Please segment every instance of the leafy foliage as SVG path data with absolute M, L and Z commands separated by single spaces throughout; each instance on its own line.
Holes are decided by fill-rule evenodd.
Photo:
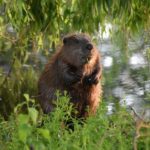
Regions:
M 8 104 L 8 107 L 1 105 L 2 112 L 6 113 L 7 108 L 12 109 L 16 104 L 21 99 L 22 91 L 26 92 L 32 95 L 37 95 L 33 91 L 36 81 L 37 76 L 34 74 L 38 74 L 32 69 L 38 69 L 41 67 L 39 63 L 42 59 L 41 54 L 46 56 L 51 54 L 51 52 L 55 50 L 56 45 L 59 41 L 61 36 L 69 32 L 80 31 L 84 32 L 93 33 L 99 30 L 99 25 L 103 26 L 103 31 L 105 28 L 105 22 L 109 22 L 115 27 L 112 29 L 115 29 L 113 34 L 119 38 L 114 38 L 119 43 L 125 42 L 121 45 L 121 49 L 126 50 L 127 46 L 127 40 L 129 36 L 129 31 L 136 31 L 141 29 L 145 30 L 149 28 L 150 6 L 149 0 L 134 0 L 130 1 L 116 0 L 117 1 L 109 0 L 81 0 L 83 1 L 77 0 L 68 1 L 64 0 L 53 0 L 55 1 L 47 0 L 32 0 L 28 1 L 18 0 L 0 0 L 0 53 L 1 57 L 0 60 L 0 64 L 5 64 L 4 70 L 0 70 L 1 74 L 0 79 L 1 88 L 0 93 L 2 101 Z M 26 73 L 22 67 L 26 65 L 30 65 L 29 69 Z M 33 81 L 33 86 L 34 87 L 29 88 L 32 84 L 29 83 Z M 32 75 L 36 78 L 31 79 Z M 32 67 L 33 63 L 36 68 Z M 125 52 L 123 52 L 124 57 Z M 6 80 L 5 82 L 2 80 Z
M 43 37 L 48 36 L 51 44 L 53 41 L 57 42 L 61 34 L 68 32 L 77 31 L 81 31 L 85 32 L 92 33 L 99 30 L 99 24 L 104 25 L 105 21 L 107 21 L 120 26 L 120 29 L 124 28 L 129 29 L 133 31 L 138 30 L 142 28 L 148 28 L 149 26 L 150 8 L 150 4 L 149 0 L 135 0 L 131 1 L 127 0 L 128 1 L 118 0 L 115 1 L 111 0 L 92 0 L 94 1 L 88 0 L 71 0 L 73 1 L 59 0 L 51 1 L 37 0 L 25 1 L 7 0 L 9 1 L 1 0 L 1 14 L 3 14 L 1 18 L 1 23 L 4 24 L 10 23 L 14 27 L 18 34 L 18 38 L 25 38 L 25 35 L 33 39 L 40 35 Z M 6 17 L 3 16 L 6 14 Z
M 11 69 L 11 73 L 10 70 L 6 76 L 0 76 L 0 95 L 1 99 L 0 104 L 0 111 L 6 119 L 8 116 L 13 110 L 16 105 L 24 100 L 23 94 L 24 92 L 29 93 L 33 96 L 37 96 L 34 94 L 38 93 L 36 92 L 37 80 L 37 75 L 35 75 L 35 71 L 29 66 L 26 68 L 22 68 L 21 64 L 16 59 Z M 3 72 L 2 70 L 1 75 Z
M 35 102 L 32 100 L 25 94 L 26 99 L 26 103 L 28 106 L 28 114 L 22 114 L 17 111 L 19 107 L 16 108 L 15 116 L 12 116 L 9 121 L 0 123 L 0 137 L 1 141 L 0 145 L 8 149 L 27 149 L 31 148 L 40 149 L 96 149 L 133 149 L 133 136 L 135 131 L 134 126 L 134 122 L 130 115 L 124 110 L 120 110 L 115 114 L 111 116 L 105 116 L 106 111 L 103 106 L 96 115 L 96 116 L 88 118 L 87 121 L 80 125 L 80 120 L 72 118 L 74 125 L 74 131 L 70 130 L 65 126 L 64 122 L 66 118 L 71 118 L 71 113 L 73 110 L 72 105 L 68 103 L 69 99 L 67 96 L 59 95 L 56 103 L 57 107 L 54 112 L 49 115 L 47 115 L 41 119 L 41 116 L 35 108 L 28 105 L 30 101 L 33 103 Z

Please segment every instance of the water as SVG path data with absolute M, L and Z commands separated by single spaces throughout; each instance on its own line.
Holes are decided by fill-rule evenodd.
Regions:
M 134 53 L 130 58 L 129 63 L 130 67 L 134 68 L 132 69 L 137 69 L 142 67 L 146 67 L 147 63 L 147 62 L 144 57 L 141 53 Z
M 117 72 L 113 78 L 109 83 L 111 83 L 110 85 L 106 82 L 104 86 L 104 97 L 107 99 L 108 103 L 107 107 L 108 111 L 107 114 L 112 114 L 116 108 L 115 107 L 116 99 L 121 106 L 128 108 L 126 109 L 134 110 L 135 113 L 145 121 L 148 122 L 150 121 L 150 96 L 146 96 L 150 94 L 150 76 L 148 68 L 149 68 L 149 64 L 147 59 L 146 58 L 146 49 L 150 47 L 149 45 L 143 45 L 143 40 L 139 39 L 138 39 L 134 41 L 129 41 L 129 45 L 128 46 L 130 49 L 131 53 L 128 59 L 126 66 L 123 63 L 121 59 L 121 51 L 117 48 L 114 47 L 108 38 L 104 40 L 106 41 L 101 42 L 99 48 L 101 52 L 104 75 L 107 78 L 104 80 L 111 80 L 107 77 L 113 76 L 113 72 Z M 110 100 L 109 96 L 110 96 L 114 97 L 115 101 Z M 119 72 L 115 66 L 117 64 L 120 68 Z
M 110 56 L 105 56 L 103 59 L 103 67 L 108 68 L 112 66 L 113 64 L 113 58 Z

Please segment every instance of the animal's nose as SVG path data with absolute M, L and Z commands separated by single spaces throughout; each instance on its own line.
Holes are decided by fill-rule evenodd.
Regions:
M 90 43 L 89 42 L 86 46 L 86 49 L 91 50 L 93 49 L 93 45 Z

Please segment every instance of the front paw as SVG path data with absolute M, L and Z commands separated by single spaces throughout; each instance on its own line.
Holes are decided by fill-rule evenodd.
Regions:
M 81 81 L 82 75 L 72 72 L 69 72 L 65 81 L 65 83 L 68 87 L 69 86 L 73 85 Z
M 78 74 L 74 74 L 72 82 L 75 83 L 80 82 L 82 77 L 82 75 Z

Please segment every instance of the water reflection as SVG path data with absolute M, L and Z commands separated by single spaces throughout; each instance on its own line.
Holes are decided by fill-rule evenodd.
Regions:
M 122 86 L 119 86 L 115 87 L 112 91 L 113 95 L 118 98 L 120 98 L 124 96 L 125 94 L 125 92 Z
M 142 54 L 143 53 L 136 53 L 132 55 L 129 60 L 129 63 L 132 68 L 135 69 L 142 67 L 145 67 L 147 64 L 146 60 Z
M 103 66 L 107 68 L 111 67 L 113 64 L 113 58 L 109 56 L 107 56 L 103 58 Z
M 128 94 L 130 95 L 126 95 L 123 97 L 121 97 L 120 102 L 121 106 L 134 106 L 135 103 L 138 103 L 142 101 L 137 97 L 139 96 L 132 94 Z
M 136 114 L 142 118 L 146 121 L 150 121 L 150 96 L 147 98 L 148 93 L 150 95 L 150 75 L 148 75 L 148 64 L 147 60 L 145 56 L 145 51 L 139 50 L 139 47 L 143 48 L 141 44 L 131 41 L 128 43 L 132 45 L 131 46 L 130 48 L 134 49 L 138 49 L 138 51 L 138 52 L 134 50 L 132 51 L 127 64 L 127 67 L 124 67 L 124 66 L 121 59 L 121 51 L 116 48 L 115 52 L 113 46 L 109 40 L 109 38 L 102 43 L 101 42 L 101 47 L 100 47 L 102 55 L 102 62 L 104 70 L 104 74 L 108 76 L 110 75 L 113 81 L 111 81 L 111 87 L 110 84 L 109 86 L 110 82 L 106 86 L 105 84 L 107 92 L 104 91 L 104 93 L 109 102 L 107 106 L 107 111 L 108 109 L 107 115 L 111 115 L 115 109 L 115 102 L 112 102 L 112 100 L 109 100 L 108 91 L 111 91 L 111 94 L 114 98 L 119 100 L 120 107 L 121 106 L 127 107 L 127 109 L 132 108 Z M 114 63 L 118 63 L 118 66 L 122 69 L 118 70 L 113 70 L 119 67 L 113 67 L 117 64 Z M 112 73 L 117 71 L 117 75 L 113 76 Z M 145 69 L 145 73 L 143 70 L 141 69 Z M 106 78 L 106 80 L 110 80 L 108 79 Z M 113 87 L 112 89 L 112 85 L 113 83 Z M 146 44 L 145 47 L 147 47 Z
M 145 91 L 150 92 L 150 80 L 146 81 L 145 82 Z

